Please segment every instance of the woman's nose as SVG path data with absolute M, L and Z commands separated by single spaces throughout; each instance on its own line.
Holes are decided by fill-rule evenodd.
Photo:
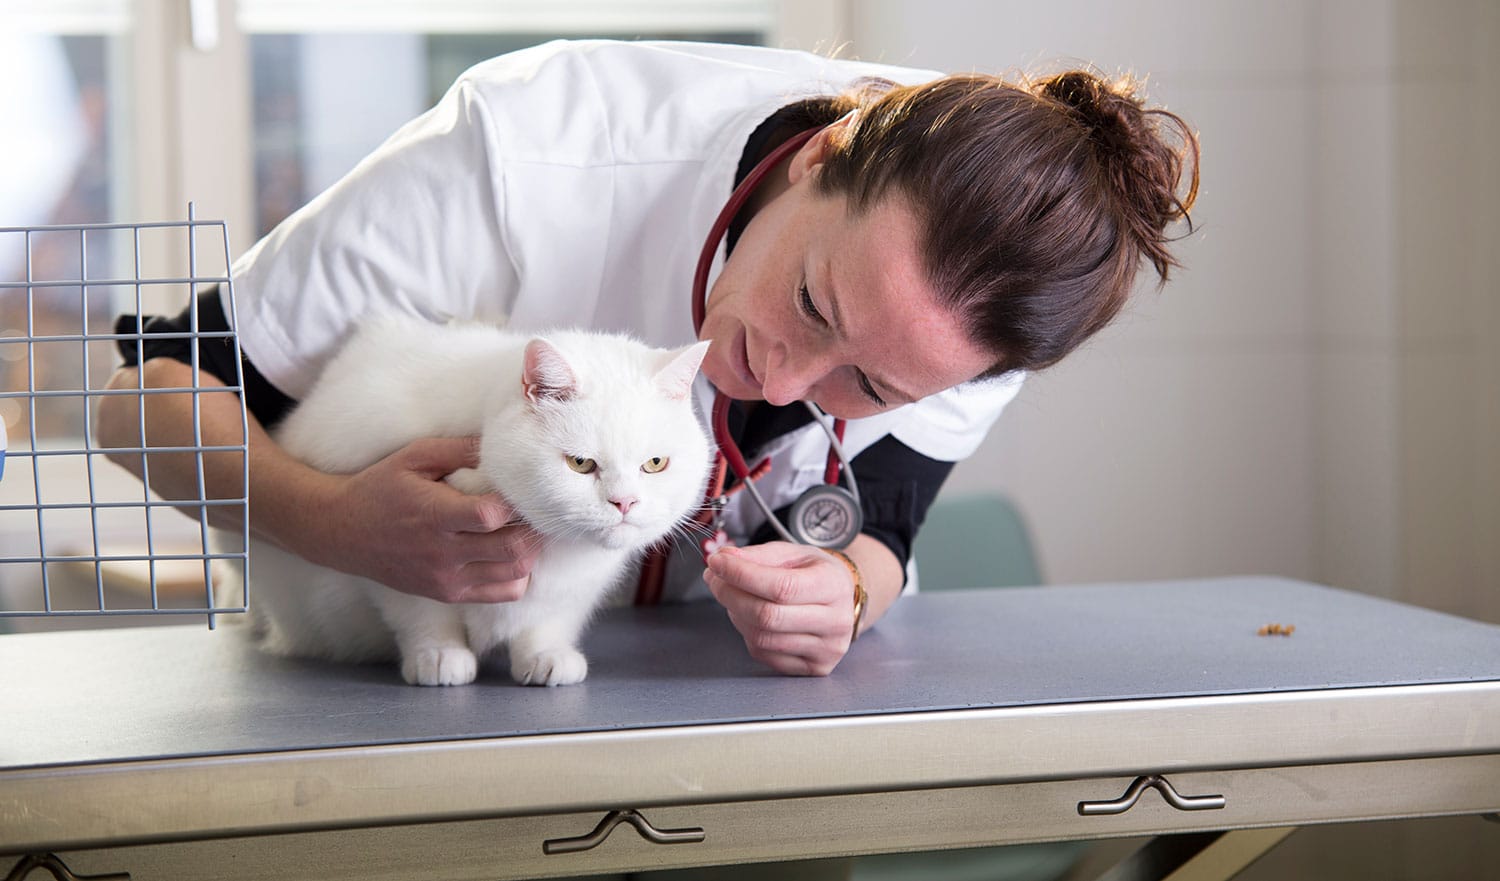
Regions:
M 782 346 L 771 351 L 766 363 L 762 386 L 762 395 L 766 402 L 775 406 L 782 406 L 810 397 L 809 393 L 826 372 L 826 367 L 818 357 L 798 354 L 788 347 Z

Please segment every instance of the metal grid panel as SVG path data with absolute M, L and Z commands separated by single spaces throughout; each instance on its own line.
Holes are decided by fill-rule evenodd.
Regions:
M 237 369 L 233 385 L 201 382 L 200 344 L 207 339 L 231 346 L 236 366 L 241 356 L 234 331 L 201 331 L 193 308 L 189 331 L 151 337 L 188 341 L 192 385 L 172 388 L 107 388 L 104 380 L 119 361 L 117 346 L 142 343 L 141 322 L 134 322 L 134 333 L 115 333 L 113 311 L 143 314 L 165 302 L 175 314 L 209 286 L 219 284 L 230 328 L 237 327 L 225 223 L 197 219 L 190 204 L 185 222 L 0 227 L 0 251 L 24 263 L 24 277 L 13 282 L 0 276 L 0 304 L 9 318 L 0 322 L 0 611 L 0 618 L 141 615 L 205 615 L 212 629 L 216 613 L 245 612 L 245 595 L 217 596 L 212 587 L 216 560 L 245 567 L 247 554 L 248 423 L 239 393 L 244 379 Z M 104 454 L 139 457 L 139 467 L 148 480 L 153 456 L 191 455 L 196 466 L 196 497 L 166 502 Z M 184 446 L 147 446 L 147 396 L 190 395 L 194 442 Z M 94 434 L 98 403 L 110 395 L 136 398 L 142 446 L 104 448 Z M 206 445 L 200 420 L 202 395 L 234 395 L 241 413 L 241 444 Z M 237 455 L 242 469 L 239 497 L 209 498 L 203 459 L 214 454 Z M 232 534 L 210 544 L 209 509 L 237 505 L 241 525 L 236 548 Z M 186 266 L 160 273 L 142 268 L 171 261 L 173 253 L 185 253 Z M 112 259 L 98 259 L 100 241 L 108 239 Z M 200 260 L 217 268 L 200 273 Z

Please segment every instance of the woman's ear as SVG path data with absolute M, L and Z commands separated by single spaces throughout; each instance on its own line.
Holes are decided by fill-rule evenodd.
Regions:
M 794 153 L 788 167 L 788 183 L 795 184 L 823 164 L 832 154 L 833 146 L 856 117 L 858 110 L 852 110 L 839 119 L 823 128 Z

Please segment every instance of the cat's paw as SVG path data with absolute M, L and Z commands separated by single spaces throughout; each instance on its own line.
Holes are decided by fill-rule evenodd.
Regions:
M 568 647 L 549 649 L 520 658 L 513 659 L 511 673 L 515 681 L 522 685 L 554 686 L 575 684 L 584 680 L 587 674 L 587 661 L 584 655 L 575 649 Z
M 464 685 L 473 682 L 477 675 L 478 664 L 475 655 L 466 647 L 440 647 L 420 650 L 402 659 L 402 676 L 409 684 L 427 686 L 443 686 Z

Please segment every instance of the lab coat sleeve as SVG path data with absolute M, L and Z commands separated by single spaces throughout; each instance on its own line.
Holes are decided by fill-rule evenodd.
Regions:
M 921 455 L 940 461 L 955 462 L 965 459 L 977 449 L 1000 414 L 1018 393 L 1027 374 L 1019 371 L 996 378 L 966 383 L 889 412 L 848 422 L 844 445 L 851 458 L 889 434 Z
M 893 426 L 890 433 L 913 449 L 934 459 L 955 462 L 965 459 L 977 449 L 1000 414 L 1019 392 L 1027 374 L 1017 371 L 1000 377 L 966 383 L 910 405 L 912 412 Z
M 375 314 L 397 312 L 440 322 L 459 318 L 503 322 L 514 300 L 518 281 L 504 236 L 505 196 L 498 169 L 499 152 L 486 105 L 467 81 L 461 79 L 434 108 L 406 125 L 334 185 L 287 219 L 236 262 L 234 276 L 242 345 L 247 356 L 275 386 L 295 399 L 304 395 L 324 363 L 358 323 Z

